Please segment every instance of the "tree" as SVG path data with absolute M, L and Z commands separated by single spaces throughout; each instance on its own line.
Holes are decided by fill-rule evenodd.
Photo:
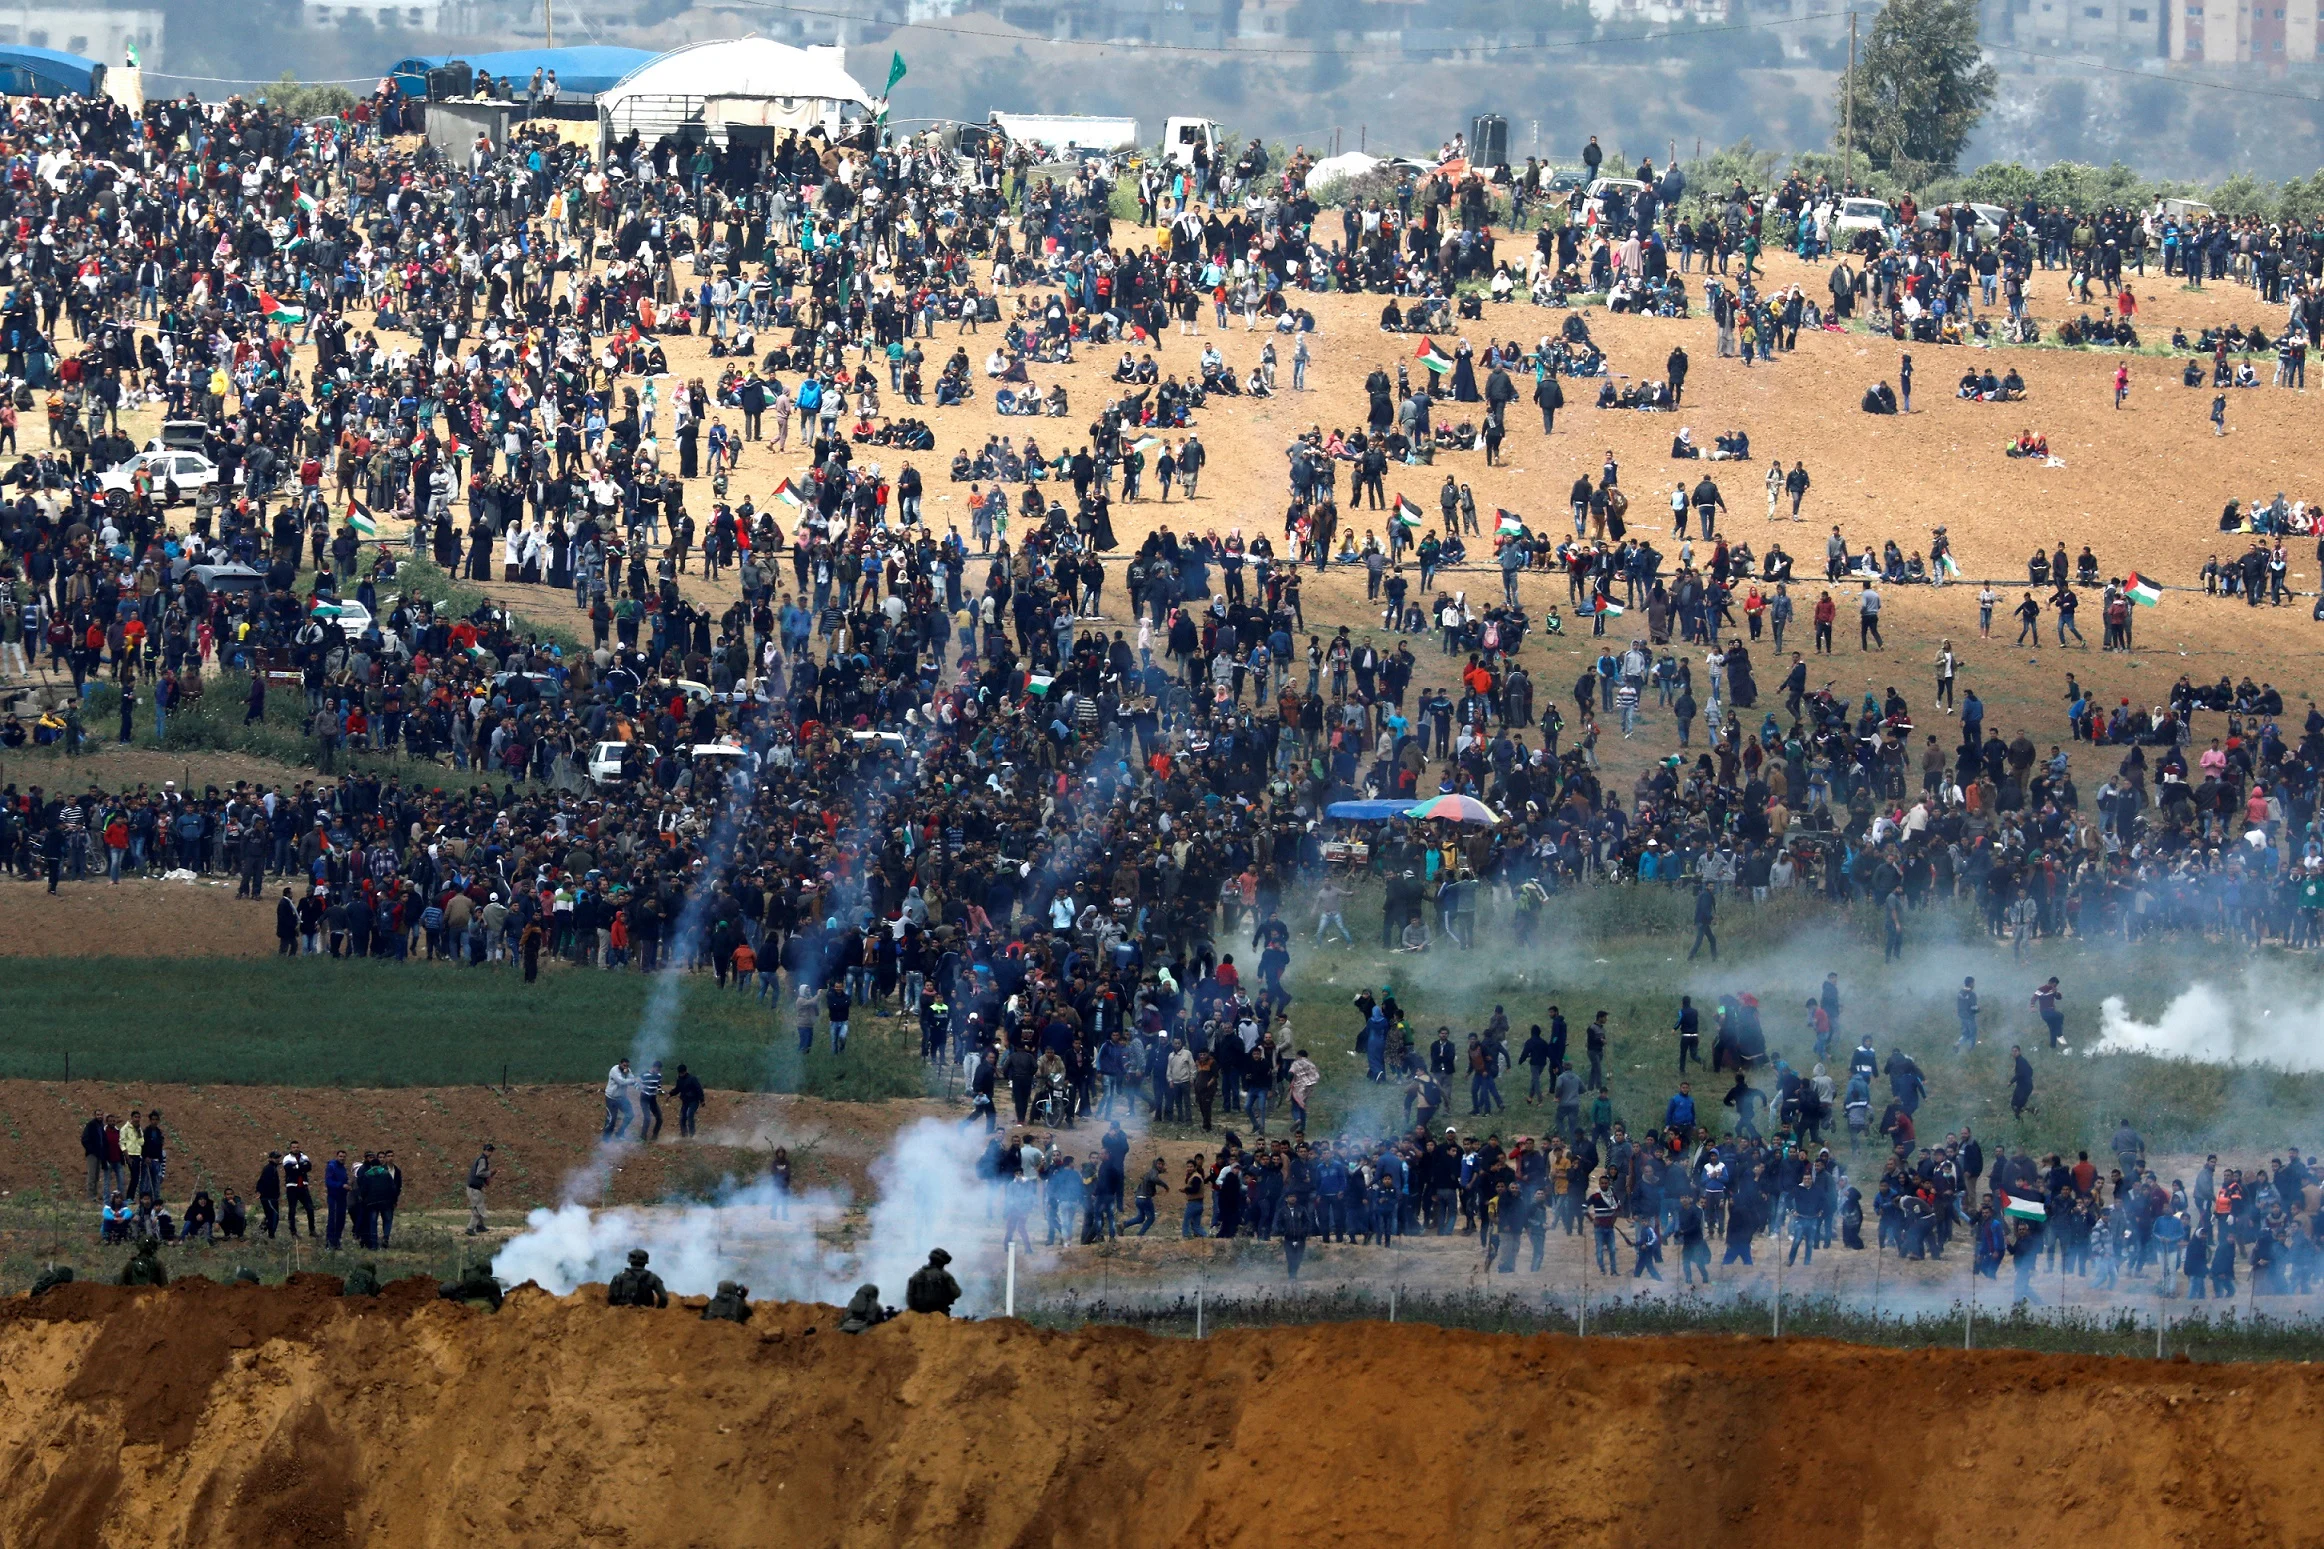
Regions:
M 1981 57 L 1976 0 L 1893 0 L 1880 11 L 1854 72 L 1853 149 L 1875 169 L 1888 172 L 1909 186 L 1952 171 L 1997 90 L 1997 71 Z M 1844 137 L 1847 131 L 1848 74 L 1844 71 L 1836 111 Z

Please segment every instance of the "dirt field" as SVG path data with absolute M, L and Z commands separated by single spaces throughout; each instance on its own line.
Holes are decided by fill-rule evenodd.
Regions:
M 495 1142 L 501 1175 L 492 1203 L 505 1212 L 557 1201 L 566 1176 L 594 1156 L 603 1118 L 602 1100 L 594 1087 L 332 1089 L 273 1086 L 238 1087 L 136 1086 L 61 1080 L 0 1082 L 0 1198 L 35 1190 L 45 1199 L 80 1199 L 84 1180 L 78 1133 L 92 1111 L 162 1110 L 171 1142 L 167 1195 L 178 1206 L 198 1186 L 237 1188 L 247 1199 L 267 1152 L 301 1144 L 319 1164 L 341 1148 L 357 1159 L 364 1150 L 392 1147 L 406 1175 L 405 1199 L 419 1210 L 459 1205 L 466 1168 L 485 1139 Z M 713 1187 L 724 1173 L 754 1177 L 777 1144 L 790 1149 L 800 1186 L 863 1188 L 866 1164 L 884 1148 L 894 1127 L 937 1105 L 830 1102 L 776 1095 L 714 1092 L 703 1113 L 699 1140 L 680 1144 L 674 1103 L 665 1103 L 668 1126 L 660 1144 L 630 1149 L 615 1168 L 605 1198 L 617 1202 L 656 1201 L 675 1188 Z
M 1596 411 L 1578 384 L 1550 437 L 1526 401 L 1512 407 L 1504 466 L 1486 469 L 1481 450 L 1391 472 L 1388 483 L 1435 516 L 1435 489 L 1448 472 L 1472 486 L 1481 513 L 1505 506 L 1551 532 L 1563 531 L 1566 488 L 1613 453 L 1648 531 L 1673 479 L 1714 474 L 1733 509 L 1727 530 L 1763 549 L 1773 533 L 1817 577 L 1828 529 L 1838 524 L 1855 550 L 1889 539 L 1924 552 L 1933 526 L 1948 526 L 1967 580 L 2021 581 L 2032 548 L 2092 545 L 2104 569 L 2191 587 L 2206 556 L 2242 551 L 2214 522 L 2228 498 L 2324 498 L 2302 459 L 2315 421 L 2308 394 L 2270 388 L 2230 393 L 2229 437 L 2210 435 L 2208 391 L 2178 386 L 2175 359 L 2133 355 L 2129 407 L 2111 408 L 2113 352 L 1919 347 L 1915 414 L 1890 420 L 1861 415 L 1856 400 L 1871 381 L 1895 378 L 1896 348 L 1861 333 L 1803 333 L 1798 351 L 1756 368 L 1716 358 L 1710 321 L 1618 317 L 1595 308 L 1586 317 L 1620 377 L 1661 377 L 1674 344 L 1692 360 L 1683 413 Z M 2043 748 L 2063 739 L 2066 672 L 2106 699 L 2158 704 L 2179 676 L 2252 675 L 2281 686 L 2294 713 L 2324 682 L 2316 667 L 2324 641 L 2304 599 L 2279 610 L 2177 591 L 2136 616 L 2138 651 L 2013 647 L 2007 613 L 2024 588 L 2005 585 L 1994 640 L 1977 640 L 1975 584 L 1944 588 L 1885 588 L 1885 652 L 1858 652 L 1849 593 L 1841 592 L 1840 650 L 1810 663 L 1811 685 L 1859 695 L 1897 685 L 1917 709 L 1931 700 L 1929 661 L 1946 638 L 1963 657 L 1961 684 L 1988 701 L 1988 723 L 2008 737 L 2025 728 Z M 1282 534 L 1284 446 L 1304 429 L 1360 426 L 1367 371 L 1409 358 L 1418 341 L 1377 329 L 1378 297 L 1302 297 L 1318 317 L 1308 391 L 1261 401 L 1216 398 L 1197 426 L 1211 457 L 1195 501 L 1116 503 L 1113 521 L 1125 555 L 1153 529 Z M 155 955 L 262 955 L 275 949 L 268 910 L 235 906 L 230 889 L 133 882 L 61 902 L 0 884 L 0 952 L 113 951 L 124 934 Z M 1000 329 L 961 338 L 948 326 L 922 345 L 934 370 L 957 343 L 979 369 L 979 398 L 965 406 L 917 410 L 936 428 L 938 451 L 918 457 L 932 526 L 959 525 L 965 489 L 946 482 L 951 452 L 999 432 L 1056 451 L 1072 443 L 1108 396 L 1116 351 L 1089 351 L 1073 367 L 1037 369 L 1036 385 L 1066 384 L 1077 414 L 1066 420 L 999 419 L 980 368 Z M 0 783 L 209 784 L 308 777 L 246 757 L 181 757 L 101 743 L 77 766 L 29 752 L 0 765 Z M 2156 275 L 2139 282 L 2141 334 L 2152 344 L 2230 322 L 2279 326 L 2253 290 L 2224 284 L 2191 293 Z M 1759 457 L 1805 462 L 1814 481 L 1799 523 L 1768 524 L 1761 482 L 1766 464 L 1671 463 L 1667 445 L 1681 424 L 1706 445 L 1721 429 L 1747 428 Z M 1305 598 L 1309 630 L 1389 640 L 1353 566 L 1310 580 Z M 1528 644 L 1538 704 L 1561 701 L 1598 644 L 1581 631 Z M 1667 715 L 1646 707 L 1633 742 L 1608 723 L 1599 756 L 1622 783 L 1675 744 Z M 1198 351 L 1213 339 L 1239 369 L 1255 363 L 1261 339 L 1234 322 L 1222 335 L 1205 316 L 1200 340 L 1168 335 L 1156 353 L 1165 372 L 1194 373 Z M 1962 403 L 1951 396 L 1961 370 L 1992 360 L 2025 376 L 2031 401 L 2021 406 Z M 790 453 L 749 446 L 731 490 L 766 504 L 775 484 L 807 470 L 797 435 Z M 1466 337 L 1529 340 L 1554 332 L 1568 314 L 1516 303 L 1491 306 Z M 488 593 L 527 614 L 586 632 L 567 595 L 494 583 Z M 699 336 L 665 336 L 675 375 L 714 383 L 718 367 Z M 2063 469 L 2005 459 L 2000 444 L 2027 426 L 2044 432 Z M 2062 271 L 2040 273 L 2031 310 L 2051 325 L 2067 314 Z M 1821 294 L 1825 270 L 1776 255 L 1768 280 Z M 1564 578 L 1536 573 L 1520 583 L 1529 611 L 1569 602 Z M 1417 637 L 1421 686 L 1449 683 L 1458 661 Z M 1445 576 L 1442 586 L 1497 599 L 1499 572 L 1478 568 Z M 2295 588 L 2317 590 L 2316 544 L 2291 543 Z M 1802 618 L 1787 646 L 1806 648 L 1817 581 L 1795 586 Z M 1767 641 L 1753 648 L 1763 694 L 1783 675 Z M 718 586 L 689 576 L 690 596 L 734 597 L 732 573 Z M 689 508 L 706 517 L 713 496 L 706 478 L 689 487 Z M 2087 753 L 2075 771 L 2087 793 L 2106 771 Z M 1348 511 L 1342 528 L 1381 531 L 1378 514 Z M 1446 404 L 1439 418 L 1479 417 L 1482 405 Z M 2081 619 L 2089 640 L 2103 633 L 2093 605 Z M 898 454 L 866 449 L 892 476 Z M 1118 590 L 1108 611 L 1126 628 Z
M 438 1302 L 431 1281 L 400 1281 L 378 1300 L 339 1298 L 337 1280 L 311 1275 L 282 1290 L 188 1284 L 155 1293 L 82 1285 L 0 1305 L 0 1451 L 16 1484 L 0 1545 L 265 1543 L 390 1549 L 479 1539 L 523 1549 L 587 1539 L 652 1547 L 762 1544 L 1233 1545 L 1302 1540 L 1335 1544 L 1402 1543 L 1418 1519 L 1458 1542 L 1987 1545 L 2067 1542 L 2147 1546 L 2315 1542 L 2311 1434 L 2320 1380 L 2307 1366 L 2168 1365 L 2003 1353 L 1891 1352 L 1812 1342 L 1520 1339 L 1365 1323 L 1226 1334 L 1198 1344 L 1100 1328 L 1072 1334 L 912 1317 L 850 1339 L 830 1306 L 764 1304 L 746 1327 L 519 1291 L 496 1317 Z

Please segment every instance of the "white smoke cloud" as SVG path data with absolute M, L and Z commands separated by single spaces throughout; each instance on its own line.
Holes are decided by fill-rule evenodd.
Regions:
M 2108 997 L 2101 1005 L 2100 1036 L 2086 1054 L 2133 1053 L 2212 1064 L 2266 1066 L 2297 1074 L 2324 1071 L 2324 1005 L 2312 993 L 2269 993 L 2249 980 L 2240 992 L 2226 992 L 2206 982 L 2196 983 L 2172 999 L 2152 1023 L 2134 1019 L 2121 997 Z
M 952 1253 L 952 1272 L 963 1288 L 962 1313 L 996 1311 L 1002 1303 L 1000 1256 L 974 1248 L 990 1241 L 985 1184 L 976 1176 L 983 1132 L 925 1117 L 901 1131 L 870 1170 L 879 1192 L 851 1249 L 827 1241 L 821 1233 L 842 1223 L 850 1201 L 842 1194 L 791 1196 L 787 1222 L 774 1219 L 774 1187 L 766 1179 L 728 1190 L 712 1203 L 593 1210 L 576 1202 L 531 1211 L 525 1232 L 508 1242 L 493 1259 L 492 1273 L 508 1285 L 530 1280 L 561 1296 L 586 1283 L 603 1283 L 625 1265 L 628 1251 L 641 1247 L 673 1295 L 711 1295 L 720 1280 L 742 1281 L 755 1297 L 845 1303 L 862 1282 L 878 1284 L 884 1302 L 901 1306 L 906 1280 L 938 1246 Z

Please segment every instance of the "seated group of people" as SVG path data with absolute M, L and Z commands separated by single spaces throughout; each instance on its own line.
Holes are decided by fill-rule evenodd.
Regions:
M 1676 405 L 1667 383 L 1657 380 L 1650 380 L 1624 385 L 1618 390 L 1610 377 L 1602 383 L 1595 405 L 1601 409 L 1627 409 L 1668 412 L 1675 410 Z
M 912 451 L 926 452 L 934 449 L 933 431 L 924 421 L 906 418 L 875 425 L 869 420 L 860 420 L 850 433 L 854 442 Z
M 1067 392 L 1061 384 L 1055 384 L 1045 395 L 1029 384 L 1020 391 L 1004 387 L 995 394 L 995 412 L 1003 416 L 1026 417 L 1064 417 L 1069 413 Z
M 2258 388 L 2261 384 L 2252 362 L 2247 359 L 2230 362 L 2223 356 L 2214 360 L 2209 375 L 2210 385 L 2217 388 Z M 2205 386 L 2206 376 L 2203 362 L 2198 358 L 2187 361 L 2181 373 L 2183 385 L 2191 389 Z
M 1386 332 L 1432 333 L 1445 330 L 1447 314 L 1446 302 L 1441 296 L 1431 295 L 1413 299 L 1409 307 L 1400 309 L 1393 298 L 1384 304 L 1380 322 L 1381 329 Z
M 2207 354 L 2214 354 L 2223 340 L 2230 352 L 2262 353 L 2273 350 L 2274 344 L 2257 324 L 2247 330 L 2232 322 L 2225 330 L 2205 327 L 2195 341 L 2190 341 L 2182 328 L 2174 328 L 2171 341 L 2173 349 L 2192 349 Z
M 939 407 L 959 405 L 973 398 L 975 390 L 968 367 L 965 353 L 958 352 L 948 361 L 940 374 L 936 387 L 936 402 Z
M 1673 459 L 1721 461 L 1752 461 L 1748 432 L 1740 429 L 1723 432 L 1716 436 L 1713 449 L 1707 452 L 1691 440 L 1691 429 L 1682 426 L 1672 443 L 1670 455 Z
M 2095 321 L 2087 313 L 2061 323 L 2058 330 L 2058 343 L 2071 346 L 2082 345 L 2128 348 L 2137 348 L 2140 342 L 2135 328 L 2128 319 L 2117 317 L 2109 307 Z
M 1848 567 L 1848 575 L 1853 579 L 1877 580 L 1890 584 L 1923 584 L 1933 579 L 1930 566 L 1918 550 L 1906 555 L 1893 539 L 1885 542 L 1881 553 L 1877 558 L 1869 545 L 1859 554 L 1851 557 Z
M 972 456 L 966 449 L 957 452 L 950 466 L 951 481 L 956 483 L 976 481 L 1012 483 L 1033 481 L 1048 477 L 1047 460 L 1030 435 L 1021 453 L 1007 438 L 989 438 L 984 448 Z
M 1681 319 L 1689 315 L 1689 299 L 1683 280 L 1675 274 L 1651 283 L 1627 275 L 1617 279 L 1607 293 L 1607 306 L 1611 312 Z
M 1958 399 L 1983 402 L 2021 401 L 2025 395 L 2025 383 L 2013 365 L 2004 376 L 1997 378 L 1989 366 L 1981 373 L 1973 369 L 1964 372 L 1955 392 Z
M 1114 382 L 1135 385 L 1152 385 L 1160 380 L 1159 368 L 1150 352 L 1141 355 L 1134 362 L 1130 352 L 1124 351 L 1112 376 Z
M 1864 413 L 1879 415 L 1894 415 L 1899 412 L 1898 401 L 1895 390 L 1884 380 L 1865 390 L 1859 405 Z
M 2027 429 L 2018 438 L 2005 444 L 2005 455 L 2011 458 L 2045 459 L 2050 455 L 2045 436 Z
M 713 334 L 708 353 L 711 358 L 727 358 L 750 359 L 756 352 L 754 329 L 748 321 L 739 321 L 732 338 L 722 338 Z

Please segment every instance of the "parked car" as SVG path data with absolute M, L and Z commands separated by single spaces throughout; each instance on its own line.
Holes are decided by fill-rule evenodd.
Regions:
M 2010 217 L 2006 210 L 1998 206 L 1971 202 L 1967 207 L 1973 215 L 1972 234 L 1981 245 L 1998 241 Z M 1940 226 L 1949 233 L 1953 227 L 1951 215 L 1952 205 L 1921 211 L 1916 222 L 1922 231 L 1938 230 Z
M 1585 219 L 1602 222 L 1610 218 L 1609 203 L 1622 212 L 1627 212 L 1632 202 L 1638 195 L 1647 191 L 1648 185 L 1635 179 L 1600 177 L 1591 182 L 1585 196 Z
M 157 500 L 164 500 L 169 487 L 173 485 L 183 495 L 217 484 L 219 475 L 217 466 L 201 453 L 181 450 L 163 450 L 140 453 L 118 467 L 98 476 L 98 488 L 104 492 L 134 493 L 140 471 L 149 476 Z M 237 469 L 234 482 L 238 485 L 243 481 L 241 471 Z
M 1847 239 L 1867 230 L 1885 233 L 1893 227 L 1895 219 L 1893 208 L 1884 200 L 1866 197 L 1849 197 L 1842 200 L 1837 214 L 1832 223 L 1832 234 L 1835 245 L 1844 245 Z
M 615 785 L 647 776 L 658 756 L 657 750 L 645 743 L 611 740 L 595 742 L 588 761 L 587 774 L 592 783 L 601 786 Z

